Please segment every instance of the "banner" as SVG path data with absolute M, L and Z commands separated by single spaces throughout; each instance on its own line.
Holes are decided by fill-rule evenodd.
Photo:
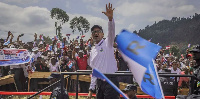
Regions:
M 15 65 L 27 63 L 30 61 L 31 57 L 29 53 L 26 49 L 0 49 L 0 66 L 4 66 Z

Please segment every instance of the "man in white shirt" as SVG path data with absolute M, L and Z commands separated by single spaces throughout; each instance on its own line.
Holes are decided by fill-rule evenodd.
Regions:
M 115 35 L 115 26 L 113 18 L 113 11 L 112 4 L 109 3 L 109 6 L 106 5 L 106 12 L 101 12 L 103 13 L 107 16 L 109 20 L 108 25 L 108 35 L 106 39 L 103 39 L 104 34 L 103 31 L 102 27 L 98 25 L 94 25 L 91 29 L 92 35 L 93 41 L 94 39 L 95 44 L 92 48 L 91 52 L 88 54 L 90 55 L 89 60 L 90 61 L 89 64 L 93 69 L 96 69 L 103 73 L 115 73 L 117 70 L 117 63 L 114 56 L 114 49 L 113 47 Z M 92 77 L 91 80 L 91 82 L 89 90 L 88 99 L 91 99 L 92 94 L 92 90 L 95 90 L 95 85 L 96 87 L 97 95 L 96 93 L 97 99 L 117 99 L 119 98 L 119 94 L 105 81 Z M 119 83 L 116 76 L 112 76 L 114 77 L 107 77 L 117 86 L 119 86 Z

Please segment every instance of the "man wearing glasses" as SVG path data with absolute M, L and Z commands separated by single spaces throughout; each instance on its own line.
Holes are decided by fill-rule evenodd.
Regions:
M 113 18 L 113 13 L 114 9 L 112 8 L 112 4 L 109 3 L 108 7 L 106 4 L 106 12 L 101 12 L 103 13 L 107 16 L 109 20 L 108 25 L 108 35 L 106 39 L 103 39 L 104 36 L 104 32 L 101 26 L 97 25 L 94 25 L 91 29 L 92 35 L 93 41 L 94 39 L 95 44 L 92 48 L 90 53 L 88 54 L 90 55 L 89 60 L 89 65 L 94 69 L 96 69 L 103 73 L 115 73 L 117 70 L 117 63 L 114 56 L 114 49 L 113 47 L 115 35 L 115 26 Z M 96 90 L 97 94 L 96 95 L 97 99 L 117 99 L 119 98 L 119 94 L 105 81 L 92 77 L 91 80 L 91 82 L 89 90 L 88 99 L 91 99 L 93 89 L 94 91 L 96 85 Z M 117 81 L 117 77 L 113 76 L 106 76 L 117 86 L 119 86 L 119 82 Z

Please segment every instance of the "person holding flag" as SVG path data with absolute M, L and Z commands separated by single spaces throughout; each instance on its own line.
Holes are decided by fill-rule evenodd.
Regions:
M 94 41 L 95 45 L 96 46 L 92 47 L 91 51 L 89 54 L 89 66 L 93 67 L 92 68 L 92 69 L 96 69 L 103 73 L 115 73 L 117 70 L 117 63 L 114 56 L 114 49 L 113 47 L 115 35 L 115 26 L 113 17 L 113 13 L 114 9 L 112 8 L 112 4 L 109 3 L 109 5 L 106 5 L 106 12 L 101 12 L 103 13 L 107 16 L 109 21 L 108 24 L 108 35 L 106 39 L 103 39 L 104 33 L 102 27 L 98 25 L 94 25 L 91 29 L 92 34 L 91 35 Z M 92 92 L 95 88 L 95 84 L 97 89 L 96 91 L 97 93 L 96 95 L 97 99 L 118 99 L 119 97 L 119 95 L 117 91 L 108 83 L 107 82 L 100 79 L 98 79 L 94 77 L 92 77 L 91 80 L 91 82 L 89 90 L 88 99 L 91 99 L 92 95 Z M 109 76 L 108 78 L 117 86 L 119 86 L 119 83 L 116 76 Z

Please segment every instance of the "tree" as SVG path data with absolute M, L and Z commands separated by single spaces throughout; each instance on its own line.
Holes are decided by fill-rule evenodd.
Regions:
M 88 32 L 90 28 L 90 24 L 87 19 L 81 16 L 78 18 L 79 17 L 74 17 L 70 22 L 70 29 L 71 27 L 73 34 L 76 30 L 77 28 L 78 30 L 78 31 L 82 33 L 83 36 L 83 32 L 84 33 Z
M 62 39 L 62 35 L 61 32 L 62 26 L 64 23 L 69 21 L 69 17 L 66 13 L 66 12 L 59 8 L 52 8 L 51 13 L 51 15 L 50 15 L 53 20 L 54 17 L 57 21 L 56 23 L 55 21 L 56 32 L 56 36 L 57 34 L 60 40 Z M 61 24 L 59 26 L 56 24 Z M 57 32 L 58 30 L 58 34 Z
M 171 53 L 175 56 L 180 56 L 180 51 L 178 47 L 179 46 L 173 45 L 170 47 L 170 51 L 169 49 L 170 53 Z

